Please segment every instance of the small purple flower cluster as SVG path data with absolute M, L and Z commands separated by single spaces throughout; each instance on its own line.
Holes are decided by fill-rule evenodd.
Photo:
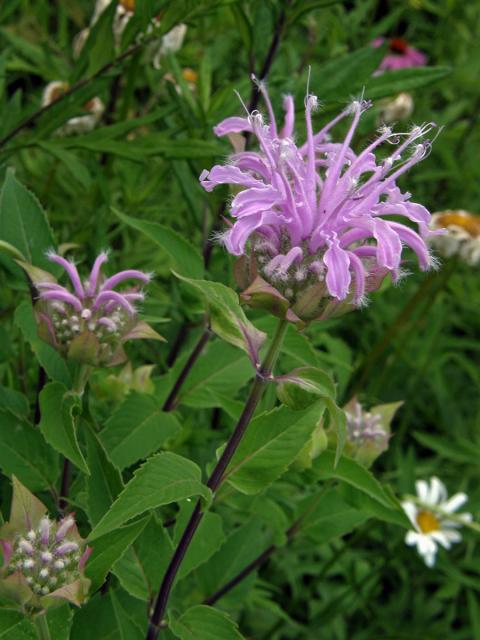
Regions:
M 409 133 L 395 133 L 388 127 L 382 127 L 377 137 L 360 153 L 355 153 L 350 146 L 360 119 L 371 103 L 357 99 L 317 133 L 313 131 L 312 114 L 319 104 L 316 97 L 308 94 L 305 103 L 307 140 L 300 146 L 294 140 L 294 102 L 291 96 L 284 97 L 285 119 L 283 128 L 279 131 L 268 94 L 262 83 L 260 87 L 269 113 L 269 124 L 258 111 L 245 117 L 229 117 L 214 128 L 215 134 L 220 136 L 249 132 L 257 138 L 260 151 L 241 151 L 231 156 L 228 164 L 203 171 L 200 177 L 201 184 L 208 191 L 221 184 L 230 184 L 241 188 L 230 204 L 234 222 L 221 238 L 228 251 L 235 256 L 247 256 L 255 261 L 255 273 L 281 293 L 295 311 L 295 304 L 305 290 L 313 285 L 318 298 L 362 304 L 367 293 L 377 288 L 388 272 L 395 282 L 401 276 L 402 249 L 407 246 L 416 253 L 421 269 L 427 270 L 433 263 L 425 239 L 433 233 L 429 230 L 430 214 L 422 205 L 410 201 L 410 194 L 402 192 L 396 182 L 407 170 L 426 156 L 431 146 L 428 140 L 420 141 L 435 125 L 431 123 L 413 127 Z M 329 133 L 344 118 L 352 118 L 343 142 L 333 142 Z M 375 157 L 379 147 L 386 143 L 392 146 L 390 153 L 382 159 Z M 418 230 L 394 220 L 390 216 L 398 216 L 414 223 Z
M 347 438 L 350 443 L 355 446 L 360 446 L 368 442 L 371 442 L 386 447 L 389 439 L 389 435 L 384 428 L 382 415 L 378 413 L 365 411 L 359 402 L 355 402 L 346 413 Z
M 73 516 L 69 515 L 59 522 L 52 521 L 46 516 L 41 519 L 37 527 L 16 535 L 13 541 L 2 541 L 4 560 L 7 575 L 21 574 L 29 588 L 38 596 L 46 596 L 80 579 L 85 564 L 92 550 L 87 548 L 82 552 Z
M 91 351 L 92 359 L 97 363 L 109 363 L 114 357 L 120 343 L 131 337 L 143 337 L 131 335 L 138 323 L 136 303 L 143 301 L 145 295 L 137 287 L 120 293 L 113 289 L 126 280 L 136 280 L 143 284 L 149 283 L 151 275 L 137 270 L 124 270 L 106 279 L 101 276 L 101 267 L 109 258 L 104 251 L 96 259 L 87 281 L 82 282 L 76 267 L 73 263 L 58 254 L 52 252 L 48 254 L 49 259 L 63 267 L 70 279 L 73 291 L 59 284 L 47 281 L 35 283 L 39 293 L 36 311 L 43 336 L 57 349 L 67 355 L 71 355 L 72 350 L 82 347 Z

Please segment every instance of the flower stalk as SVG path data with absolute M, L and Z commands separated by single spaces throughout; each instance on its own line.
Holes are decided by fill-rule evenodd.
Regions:
M 46 617 L 44 613 L 37 615 L 34 619 L 35 624 L 39 640 L 51 640 L 51 636 Z
M 207 482 L 209 488 L 214 495 L 222 482 L 224 474 L 252 418 L 256 408 L 272 375 L 272 371 L 280 351 L 288 324 L 285 320 L 280 320 L 265 358 L 258 371 L 243 411 L 233 432 L 221 456 Z M 200 499 L 196 505 L 167 569 L 158 593 L 149 623 L 146 640 L 156 640 L 162 627 L 162 620 L 166 610 L 170 593 L 180 566 L 204 514 Z

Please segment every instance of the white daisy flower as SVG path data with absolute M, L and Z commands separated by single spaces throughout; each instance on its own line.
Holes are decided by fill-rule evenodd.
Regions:
M 462 523 L 472 522 L 472 516 L 469 512 L 456 515 L 454 520 L 449 518 L 449 514 L 453 514 L 469 499 L 464 492 L 457 493 L 449 499 L 445 485 L 435 476 L 430 479 L 430 484 L 423 479 L 416 482 L 417 499 L 402 501 L 402 506 L 414 528 L 406 534 L 405 543 L 410 546 L 416 546 L 418 552 L 424 559 L 426 566 L 433 567 L 439 545 L 448 550 L 454 542 L 461 542 L 461 535 L 457 529 L 463 527 Z
M 442 256 L 446 258 L 457 256 L 466 263 L 472 266 L 480 264 L 480 216 L 468 212 L 463 210 L 447 210 L 432 214 L 431 225 L 432 229 L 445 229 L 445 234 L 430 237 L 431 244 L 438 252 Z

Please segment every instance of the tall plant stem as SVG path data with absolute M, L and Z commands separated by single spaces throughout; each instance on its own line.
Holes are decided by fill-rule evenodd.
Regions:
M 224 474 L 251 420 L 271 375 L 275 363 L 279 353 L 288 324 L 286 320 L 281 320 L 278 325 L 267 354 L 258 372 L 243 410 L 235 429 L 208 480 L 207 485 L 214 495 L 222 481 Z M 179 569 L 195 533 L 203 517 L 202 504 L 199 499 L 184 531 L 167 569 L 158 593 L 150 620 L 146 640 L 156 640 L 160 631 L 161 623 L 167 607 L 169 596 Z
M 195 362 L 203 350 L 209 339 L 211 334 L 210 329 L 207 327 L 202 333 L 197 343 L 174 384 L 170 393 L 164 403 L 162 410 L 166 412 L 173 410 L 175 407 L 178 395 Z
M 52 640 L 46 617 L 47 616 L 43 613 L 35 616 L 34 621 L 36 627 L 39 640 Z

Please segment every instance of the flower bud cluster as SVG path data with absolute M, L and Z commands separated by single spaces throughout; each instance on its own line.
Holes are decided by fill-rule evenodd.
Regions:
M 35 283 L 39 293 L 39 299 L 36 305 L 36 311 L 41 337 L 48 341 L 65 356 L 87 364 L 115 364 L 124 360 L 121 343 L 130 338 L 149 337 L 157 339 L 161 337 L 144 323 L 138 320 L 136 304 L 144 299 L 144 294 L 136 287 L 120 292 L 113 290 L 116 286 L 126 280 L 136 280 L 143 284 L 150 282 L 151 275 L 137 270 L 128 270 L 122 271 L 108 278 L 104 278 L 101 273 L 101 268 L 108 258 L 107 253 L 102 253 L 97 257 L 87 280 L 82 281 L 74 264 L 56 253 L 48 253 L 49 259 L 63 267 L 69 276 L 73 291 L 52 281 L 41 281 Z
M 389 436 L 382 425 L 382 414 L 366 411 L 359 402 L 355 402 L 351 411 L 346 411 L 347 437 L 349 442 L 355 446 L 361 446 L 366 443 L 371 442 L 382 447 L 386 448 L 388 442 Z
M 12 554 L 7 567 L 8 576 L 14 573 L 22 574 L 32 591 L 39 596 L 44 596 L 80 578 L 79 565 L 82 555 L 79 543 L 69 538 L 69 533 L 76 523 L 72 516 L 68 516 L 59 522 L 52 521 L 47 517 L 42 518 L 38 526 L 16 536 L 12 543 Z

